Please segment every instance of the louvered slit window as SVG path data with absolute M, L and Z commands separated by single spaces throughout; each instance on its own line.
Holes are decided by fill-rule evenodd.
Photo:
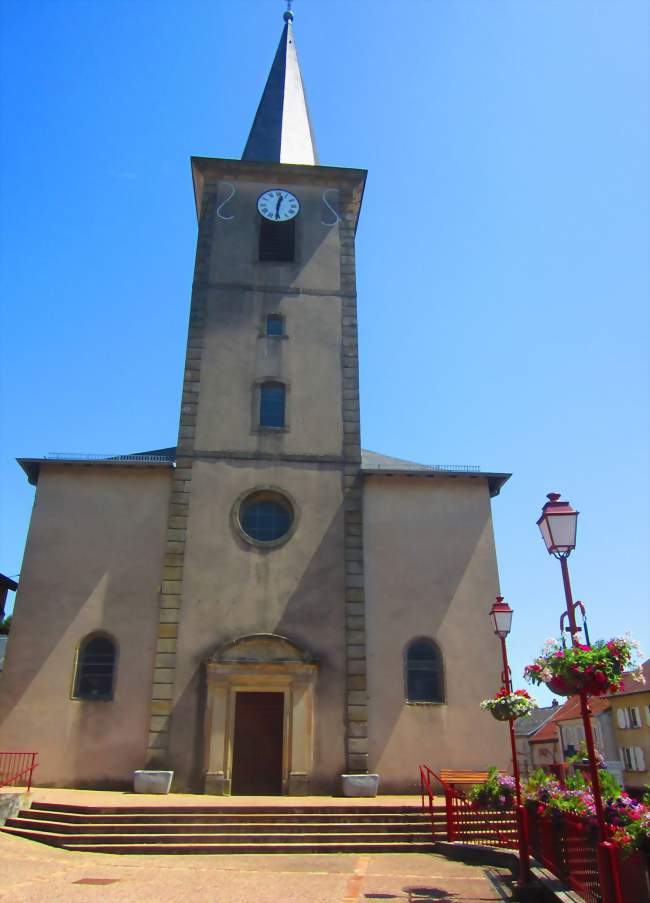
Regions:
M 115 669 L 116 653 L 115 645 L 111 639 L 105 636 L 94 636 L 84 640 L 79 648 L 75 678 L 74 696 L 79 699 L 94 700 L 112 700 Z
M 266 382 L 260 388 L 260 407 L 259 424 L 262 427 L 273 428 L 283 428 L 285 425 L 285 387 L 282 383 L 274 382 Z
M 437 646 L 433 641 L 425 639 L 419 639 L 411 642 L 406 651 L 406 680 L 407 702 L 429 702 L 440 703 L 444 702 L 443 667 L 441 654 Z
M 282 222 L 275 222 L 261 217 L 259 241 L 259 261 L 268 261 L 291 262 L 295 259 L 295 219 Z

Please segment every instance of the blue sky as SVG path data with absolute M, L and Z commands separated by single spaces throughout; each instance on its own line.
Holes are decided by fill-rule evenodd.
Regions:
M 556 627 L 563 603 L 559 566 L 544 551 L 535 523 L 547 491 L 560 490 L 581 512 L 578 547 L 571 560 L 575 595 L 588 605 L 593 637 L 633 631 L 650 655 L 648 588 L 649 508 L 648 235 L 648 4 L 643 0 L 409 0 L 295 0 L 296 38 L 322 163 L 370 170 L 358 236 L 358 256 L 363 445 L 370 449 L 426 463 L 471 464 L 514 474 L 493 506 L 502 591 L 515 610 L 510 646 L 515 677 Z M 281 0 L 2 0 L 2 401 L 0 571 L 18 574 L 34 494 L 13 458 L 57 451 L 114 454 L 175 443 L 196 228 L 189 170 L 189 155 L 240 157 L 281 31 Z M 488 612 L 492 599 L 476 601 Z

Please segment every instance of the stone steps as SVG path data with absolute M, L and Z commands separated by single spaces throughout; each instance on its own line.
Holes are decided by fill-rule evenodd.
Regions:
M 223 845 L 208 843 L 196 843 L 165 845 L 149 844 L 132 844 L 126 845 L 114 844 L 92 845 L 74 844 L 66 845 L 65 849 L 90 852 L 101 852 L 119 854 L 232 854 L 236 853 L 257 854 L 320 853 L 426 853 L 433 852 L 433 842 L 426 843 L 403 842 L 385 843 L 381 842 L 315 843 L 297 843 L 293 844 L 275 843 L 254 843 Z
M 430 819 L 417 807 L 381 805 L 375 806 L 253 806 L 205 807 L 169 806 L 99 807 L 36 803 L 28 810 L 21 810 L 16 817 L 8 820 L 3 830 L 14 835 L 70 850 L 121 853 L 193 853 L 368 852 L 430 852 L 433 848 Z M 444 809 L 440 806 L 433 815 L 437 839 L 444 837 Z
M 95 821 L 81 825 L 64 822 L 33 819 L 26 816 L 7 820 L 6 827 L 59 834 L 164 834 L 168 833 L 245 834 L 263 835 L 270 833 L 275 834 L 298 833 L 303 834 L 360 833 L 374 833 L 383 831 L 409 833 L 429 833 L 429 822 L 412 821 L 396 822 L 387 821 L 368 823 L 354 821 L 338 822 L 328 822 L 312 821 L 304 822 L 278 821 L 271 823 L 233 822 L 211 823 L 198 822 L 180 823 L 176 821 L 131 823 L 127 822 L 116 823 L 110 822 L 106 823 Z

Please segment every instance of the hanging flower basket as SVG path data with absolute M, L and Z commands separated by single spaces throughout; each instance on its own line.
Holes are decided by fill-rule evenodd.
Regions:
M 623 691 L 622 675 L 624 671 L 633 669 L 632 679 L 644 684 L 639 661 L 640 653 L 638 645 L 627 636 L 607 641 L 598 641 L 591 646 L 578 645 L 564 649 L 556 639 L 547 641 L 541 655 L 530 665 L 526 666 L 524 676 L 530 682 L 537 685 L 546 684 L 554 694 L 568 696 L 584 691 L 589 695 L 598 696 Z
M 494 698 L 483 700 L 480 705 L 483 710 L 489 711 L 496 720 L 503 721 L 512 720 L 529 715 L 539 704 L 524 690 L 517 690 L 510 693 L 506 688 L 502 688 Z

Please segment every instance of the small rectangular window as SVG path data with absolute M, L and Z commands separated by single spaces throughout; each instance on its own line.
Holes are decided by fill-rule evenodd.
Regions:
M 282 336 L 284 333 L 284 319 L 281 315 L 275 314 L 269 314 L 266 318 L 266 336 Z
M 627 708 L 630 729 L 631 728 L 637 728 L 641 726 L 638 716 L 638 709 L 634 707 Z
M 260 415 L 259 422 L 261 427 L 282 428 L 285 426 L 285 388 L 283 384 L 279 383 L 266 383 L 260 387 Z
M 293 262 L 295 255 L 295 219 L 282 222 L 276 222 L 261 218 L 259 242 L 259 261 L 266 261 Z

